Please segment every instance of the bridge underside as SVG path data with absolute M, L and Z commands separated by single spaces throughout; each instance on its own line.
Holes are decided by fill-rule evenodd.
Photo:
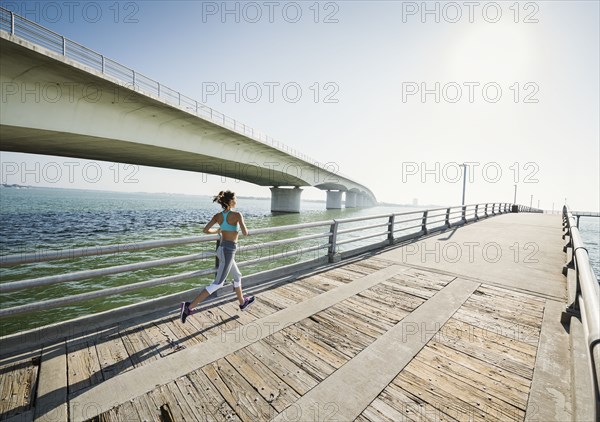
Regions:
M 123 85 L 110 76 L 83 66 L 62 56 L 1 32 L 0 45 L 3 55 L 0 65 L 0 82 L 2 86 L 3 103 L 0 112 L 1 150 L 41 154 L 151 166 L 219 175 L 263 186 L 283 187 L 302 187 L 313 186 L 323 190 L 358 191 L 364 198 L 365 205 L 374 204 L 375 198 L 367 188 L 316 163 L 311 163 L 246 135 L 248 128 L 244 127 L 242 133 L 195 115 L 186 105 L 174 106 L 163 99 Z M 299 208 L 288 211 L 298 212 Z

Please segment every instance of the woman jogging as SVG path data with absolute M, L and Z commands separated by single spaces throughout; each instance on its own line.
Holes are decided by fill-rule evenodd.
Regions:
M 217 256 L 219 260 L 219 264 L 214 282 L 206 287 L 192 302 L 185 302 L 181 304 L 180 318 L 182 323 L 185 323 L 187 317 L 194 313 L 194 308 L 211 294 L 223 286 L 225 280 L 230 270 L 233 275 L 233 286 L 239 302 L 239 307 L 241 311 L 246 310 L 255 300 L 254 296 L 246 297 L 243 296 L 241 284 L 241 274 L 235 262 L 235 257 L 237 246 L 238 233 L 239 227 L 245 236 L 248 236 L 248 231 L 245 225 L 242 214 L 231 210 L 237 205 L 235 193 L 228 191 L 221 191 L 213 200 L 221 205 L 223 209 L 222 213 L 215 214 L 202 231 L 207 234 L 220 234 L 221 242 L 217 250 Z M 220 229 L 211 229 L 212 225 L 219 223 Z

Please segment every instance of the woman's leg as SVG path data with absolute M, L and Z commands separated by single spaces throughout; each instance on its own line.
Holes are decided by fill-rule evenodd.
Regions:
M 231 273 L 233 277 L 233 287 L 240 305 L 244 303 L 244 298 L 241 283 L 242 275 L 234 259 L 231 268 Z
M 190 310 L 194 309 L 199 304 L 214 292 L 223 286 L 225 280 L 232 266 L 233 261 L 233 257 L 229 250 L 220 245 L 217 251 L 217 257 L 219 260 L 219 264 L 214 282 L 206 287 L 189 305 Z

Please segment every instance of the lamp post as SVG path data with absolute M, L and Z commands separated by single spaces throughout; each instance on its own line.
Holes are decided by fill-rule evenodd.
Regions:
M 513 204 L 516 204 L 517 192 L 517 184 L 515 184 L 514 187 L 514 197 Z
M 534 194 L 531 194 L 530 201 L 530 209 L 532 207 L 533 195 Z
M 460 166 L 464 168 L 463 177 L 463 182 L 462 201 L 462 206 L 466 205 L 465 204 L 465 197 L 466 183 L 467 171 L 467 167 L 465 163 L 464 163 Z

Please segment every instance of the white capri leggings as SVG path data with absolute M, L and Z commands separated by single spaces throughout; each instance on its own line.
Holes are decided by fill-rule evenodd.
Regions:
M 234 288 L 241 287 L 241 281 L 242 275 L 235 262 L 235 257 L 237 246 L 236 242 L 228 241 L 222 241 L 217 250 L 217 256 L 219 260 L 219 264 L 214 282 L 206 287 L 209 294 L 211 294 L 223 286 L 227 276 L 231 271 L 233 278 L 233 284 Z

